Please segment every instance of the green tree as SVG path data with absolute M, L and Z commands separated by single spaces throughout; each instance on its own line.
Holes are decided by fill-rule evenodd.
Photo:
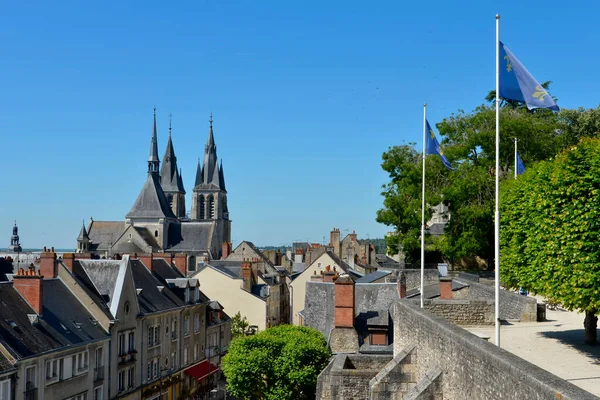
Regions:
M 282 325 L 267 329 L 253 336 L 240 337 L 232 341 L 227 354 L 222 360 L 222 369 L 227 380 L 227 390 L 232 395 L 242 399 L 262 400 L 315 399 L 317 376 L 326 367 L 331 354 L 324 337 L 321 333 L 311 328 L 288 325 Z
M 597 313 L 600 308 L 600 140 L 587 138 L 560 154 L 553 160 L 540 163 L 529 169 L 517 180 L 504 184 L 501 202 L 501 275 L 504 284 L 512 288 L 523 287 L 557 301 L 569 310 L 579 310 L 585 312 L 585 343 L 596 344 Z
M 240 311 L 231 318 L 231 328 L 232 338 L 236 338 L 242 336 L 246 336 L 254 333 L 254 330 L 250 330 L 250 325 L 246 317 L 242 317 Z

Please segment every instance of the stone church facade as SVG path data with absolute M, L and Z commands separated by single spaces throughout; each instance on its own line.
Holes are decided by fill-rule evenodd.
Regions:
M 171 135 L 171 127 L 169 127 L 169 137 L 162 164 L 158 156 L 156 117 L 155 111 L 149 157 L 147 161 L 147 178 L 131 209 L 125 216 L 125 221 L 99 221 L 91 220 L 87 227 L 83 225 L 77 240 L 77 252 L 90 254 L 97 257 L 113 257 L 124 254 L 175 253 L 187 253 L 189 270 L 193 272 L 200 263 L 220 258 L 223 244 L 231 242 L 231 225 L 227 203 L 227 194 L 222 163 L 218 160 L 211 115 L 207 143 L 204 150 L 203 162 L 198 164 L 192 199 L 191 212 L 188 217 L 185 201 L 186 192 L 184 187 L 181 170 L 178 166 Z

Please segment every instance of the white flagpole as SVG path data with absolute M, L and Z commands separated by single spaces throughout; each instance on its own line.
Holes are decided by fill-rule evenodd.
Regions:
M 517 178 L 517 166 L 518 168 L 517 161 L 517 138 L 514 139 L 515 143 L 515 148 L 514 165 L 515 165 L 514 170 L 514 176 L 516 180 Z
M 499 302 L 500 280 L 500 263 L 499 240 L 500 227 L 499 196 L 500 150 L 500 98 L 499 94 L 500 84 L 500 27 L 499 22 L 500 16 L 498 13 L 496 16 L 496 148 L 495 191 L 495 343 L 500 348 L 500 306 Z
M 422 170 L 422 212 L 421 235 L 421 280 L 420 287 L 421 299 L 420 304 L 422 309 L 424 306 L 424 266 L 425 248 L 424 250 L 425 242 L 425 179 L 426 145 L 426 136 L 427 132 L 426 125 L 427 127 L 426 116 L 426 109 L 427 105 L 424 104 L 423 134 L 423 154 L 422 159 L 423 163 Z

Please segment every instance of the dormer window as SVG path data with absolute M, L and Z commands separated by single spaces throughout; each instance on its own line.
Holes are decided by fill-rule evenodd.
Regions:
M 185 302 L 188 303 L 190 302 L 190 289 L 188 286 L 185 290 Z

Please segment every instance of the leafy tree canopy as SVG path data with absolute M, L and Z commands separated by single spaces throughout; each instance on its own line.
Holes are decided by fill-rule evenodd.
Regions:
M 596 314 L 600 307 L 600 140 L 587 138 L 563 152 L 553 160 L 540 163 L 526 171 L 518 180 L 506 183 L 501 197 L 501 277 L 505 285 L 515 288 L 520 286 L 553 299 L 569 310 L 578 310 L 586 312 L 586 343 L 596 343 Z
M 483 104 L 470 112 L 460 110 L 446 118 L 436 125 L 445 155 L 456 170 L 450 171 L 446 170 L 436 154 L 428 156 L 426 170 L 426 220 L 432 216 L 431 208 L 443 201 L 448 207 L 451 217 L 443 237 L 439 238 L 426 237 L 426 249 L 440 252 L 443 258 L 450 262 L 458 258 L 468 256 L 478 256 L 488 260 L 489 265 L 493 265 L 494 227 L 495 160 L 495 106 Z M 514 139 L 518 139 L 518 150 L 528 169 L 537 162 L 551 158 L 583 137 L 595 137 L 600 130 L 600 108 L 590 109 L 562 110 L 558 113 L 547 110 L 528 111 L 522 103 L 504 101 L 500 117 L 501 121 L 500 174 L 501 180 L 514 179 Z M 382 167 L 389 175 L 390 181 L 383 187 L 384 207 L 377 212 L 377 221 L 394 228 L 395 235 L 386 237 L 388 248 L 393 254 L 402 249 L 409 261 L 418 261 L 420 249 L 421 202 L 421 180 L 422 168 L 421 147 L 411 143 L 389 148 L 383 155 Z
M 241 337 L 232 341 L 228 353 L 222 361 L 222 369 L 227 379 L 227 389 L 233 396 L 243 399 L 263 400 L 315 399 L 317 376 L 326 367 L 331 354 L 324 337 L 321 333 L 311 328 L 289 325 L 282 325 L 267 329 L 253 336 Z

